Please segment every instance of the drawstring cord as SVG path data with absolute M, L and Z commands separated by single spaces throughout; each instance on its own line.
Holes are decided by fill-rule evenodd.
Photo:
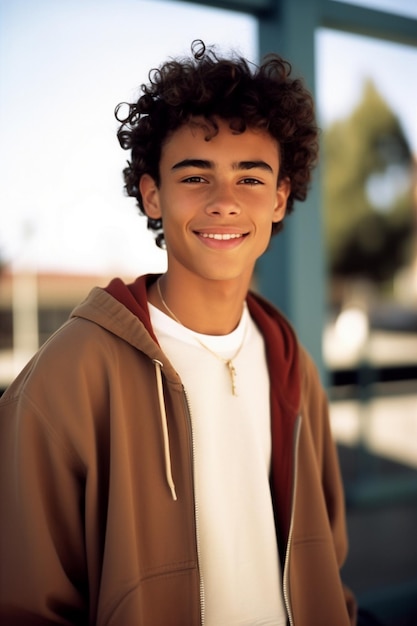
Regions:
M 173 500 L 176 501 L 177 499 L 175 484 L 173 480 L 169 440 L 169 436 L 167 424 L 167 420 L 164 397 L 162 376 L 161 369 L 164 365 L 159 361 L 153 358 L 153 362 L 155 366 L 156 378 L 159 403 L 163 436 L 165 465 L 166 478 L 170 489 Z

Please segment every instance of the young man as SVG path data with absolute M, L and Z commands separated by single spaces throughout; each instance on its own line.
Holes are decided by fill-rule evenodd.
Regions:
M 167 251 L 168 268 L 164 276 L 145 276 L 128 285 L 115 278 L 106 289 L 95 288 L 84 303 L 75 309 L 68 323 L 46 343 L 4 395 L 1 402 L 1 615 L 7 626 L 41 624 L 117 626 L 345 626 L 356 623 L 354 602 L 338 575 L 346 553 L 343 495 L 336 454 L 329 427 L 326 399 L 313 364 L 280 312 L 249 290 L 255 264 L 297 199 L 304 199 L 317 152 L 317 135 L 311 98 L 299 80 L 290 79 L 288 63 L 271 56 L 258 69 L 239 58 L 221 59 L 199 42 L 191 59 L 169 62 L 153 73 L 139 100 L 131 105 L 119 131 L 120 144 L 131 151 L 131 161 L 124 172 L 127 192 L 134 197 Z

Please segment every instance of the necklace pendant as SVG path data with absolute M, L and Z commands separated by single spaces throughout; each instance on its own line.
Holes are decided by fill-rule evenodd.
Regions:
M 237 397 L 236 378 L 236 370 L 233 364 L 232 360 L 228 359 L 230 360 L 227 360 L 226 364 L 228 368 L 231 380 L 232 390 L 232 394 Z
M 219 360 L 226 364 L 227 368 L 228 368 L 231 381 L 232 393 L 233 396 L 238 396 L 236 382 L 236 370 L 233 363 L 233 359 L 226 359 L 221 356 L 212 350 L 207 346 L 196 336 L 195 338 L 198 343 L 206 350 Z M 161 292 L 160 279 L 157 279 L 156 286 L 161 303 L 169 314 L 178 324 L 182 325 L 181 321 L 180 321 L 169 307 L 165 301 Z M 236 358 L 243 346 L 244 340 L 243 336 L 242 342 L 240 346 L 232 358 Z M 245 329 L 245 335 L 246 333 L 246 327 Z

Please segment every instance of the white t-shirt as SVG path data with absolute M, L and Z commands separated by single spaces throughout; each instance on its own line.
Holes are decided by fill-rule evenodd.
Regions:
M 152 324 L 161 346 L 183 381 L 190 408 L 193 433 L 196 513 L 200 568 L 204 601 L 204 626 L 285 626 L 287 618 L 282 596 L 281 575 L 269 483 L 271 448 L 269 382 L 263 338 L 245 307 L 240 324 L 233 332 L 225 336 L 200 335 L 182 326 L 153 306 L 149 305 Z M 196 337 L 217 354 L 231 359 L 242 345 L 237 357 L 232 360 L 236 370 L 237 397 L 233 395 L 230 374 L 226 364 L 200 345 Z

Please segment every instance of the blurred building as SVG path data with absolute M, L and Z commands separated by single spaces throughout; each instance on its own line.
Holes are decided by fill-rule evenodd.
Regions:
M 73 308 L 86 297 L 92 287 L 97 285 L 105 286 L 112 277 L 87 275 L 55 274 L 51 273 L 37 274 L 28 272 L 18 273 L 4 271 L 0 276 L 0 390 L 4 388 L 17 374 L 41 344 L 67 320 Z

